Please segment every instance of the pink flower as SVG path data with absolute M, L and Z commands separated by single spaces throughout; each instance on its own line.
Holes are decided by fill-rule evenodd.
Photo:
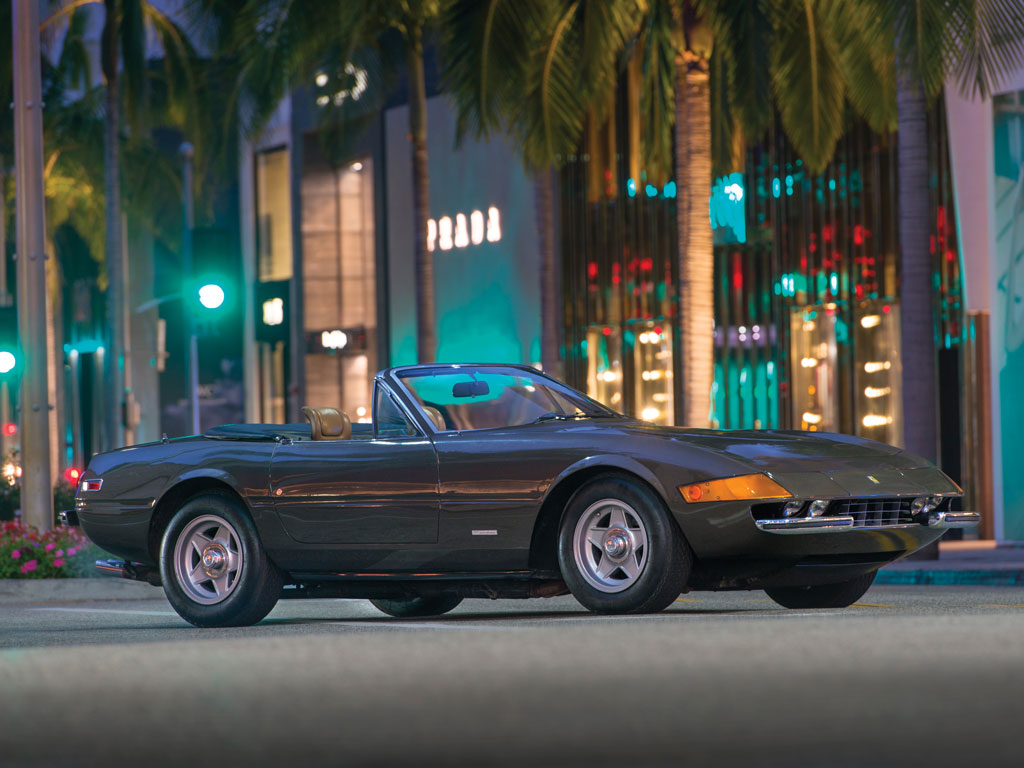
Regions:
M 51 551 L 55 548 L 55 544 L 51 542 L 46 544 L 45 549 L 47 553 Z
M 59 558 L 64 556 L 64 549 L 60 549 L 55 553 L 55 557 Z
M 64 565 L 66 561 L 63 557 L 58 557 L 54 559 L 53 565 L 56 567 L 60 567 Z
M 36 569 L 38 564 L 37 560 L 33 559 L 25 563 L 21 568 L 21 573 L 26 574 Z
M 78 551 L 78 549 L 74 547 L 68 549 L 67 555 L 70 557 L 76 555 Z
M 21 556 L 20 550 L 13 550 L 11 553 L 11 558 L 16 560 L 20 558 Z

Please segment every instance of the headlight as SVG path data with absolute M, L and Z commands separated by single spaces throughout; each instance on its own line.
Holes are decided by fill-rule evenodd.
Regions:
M 799 515 L 803 507 L 803 502 L 799 501 L 792 501 L 786 503 L 783 510 L 783 515 L 788 518 Z
M 815 500 L 810 505 L 808 511 L 808 516 L 813 517 L 818 517 L 824 514 L 828 506 L 829 501 L 823 500 Z
M 679 491 L 687 503 L 711 501 L 769 499 L 793 497 L 789 491 L 766 475 L 760 473 L 708 481 L 680 486 Z

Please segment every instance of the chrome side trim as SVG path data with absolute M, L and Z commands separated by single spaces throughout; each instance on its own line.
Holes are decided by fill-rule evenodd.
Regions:
M 830 517 L 817 517 L 795 518 L 769 519 L 756 520 L 755 524 L 760 530 L 771 533 L 792 534 L 817 533 L 852 530 L 854 525 L 854 520 L 852 516 L 834 516 Z
M 977 525 L 980 521 L 980 514 L 976 512 L 964 511 L 946 511 L 932 513 L 928 519 L 928 527 L 949 529 L 954 528 L 967 528 Z

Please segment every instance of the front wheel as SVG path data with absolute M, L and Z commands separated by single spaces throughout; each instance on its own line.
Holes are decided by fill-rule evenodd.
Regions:
M 398 618 L 415 618 L 439 616 L 452 610 L 462 602 L 462 598 L 456 595 L 441 595 L 432 597 L 419 597 L 399 599 L 371 599 L 370 602 L 379 610 L 388 615 Z
M 175 513 L 163 535 L 160 554 L 160 572 L 166 595 L 174 610 L 187 621 L 198 627 L 247 626 L 258 622 L 272 610 L 282 592 L 283 576 L 268 558 L 262 547 L 254 524 L 240 502 L 227 494 L 214 492 L 193 497 Z
M 872 585 L 876 575 L 876 570 L 853 579 L 839 583 L 799 587 L 777 587 L 764 589 L 768 596 L 777 603 L 787 608 L 799 609 L 841 608 L 850 606 L 862 597 Z
M 567 507 L 561 525 L 558 544 L 558 560 L 563 578 L 575 598 L 590 611 L 610 614 L 658 612 L 670 605 L 686 586 L 692 565 L 692 554 L 660 497 L 643 484 L 625 477 L 611 476 L 593 481 L 577 491 Z

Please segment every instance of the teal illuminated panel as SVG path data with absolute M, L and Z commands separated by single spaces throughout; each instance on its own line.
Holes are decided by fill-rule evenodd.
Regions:
M 428 99 L 430 204 L 427 239 L 433 257 L 437 362 L 480 362 L 537 363 L 540 357 L 539 261 L 533 185 L 508 143 L 498 137 L 487 143 L 465 140 L 455 149 L 456 121 L 443 97 Z M 413 245 L 412 196 L 407 106 L 388 110 L 385 119 L 387 149 L 386 180 L 387 187 L 388 311 L 391 366 L 416 363 L 416 293 Z

